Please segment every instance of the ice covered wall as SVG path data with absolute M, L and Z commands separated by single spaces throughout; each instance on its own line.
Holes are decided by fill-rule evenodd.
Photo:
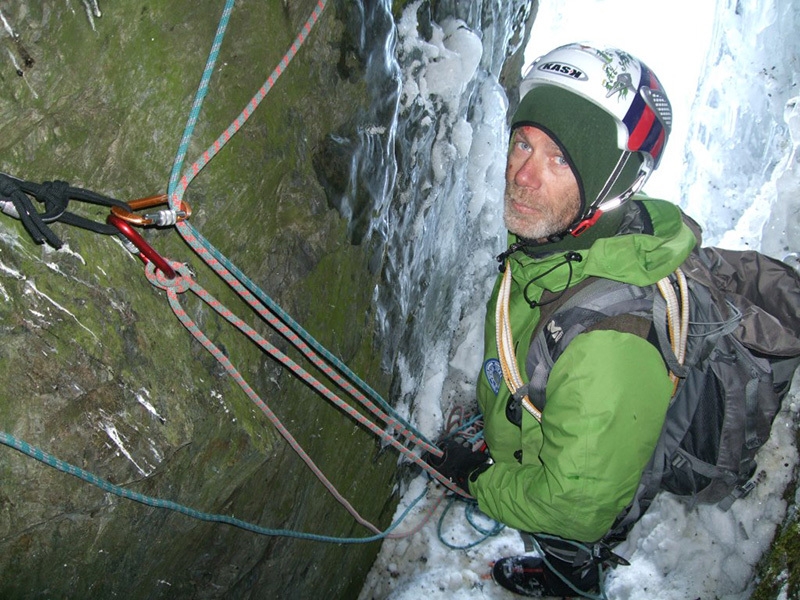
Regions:
M 381 282 L 375 289 L 384 365 L 394 373 L 393 398 L 400 399 L 405 410 L 421 410 L 423 405 L 412 401 L 420 389 L 438 397 L 449 393 L 442 388 L 451 354 L 462 341 L 464 315 L 483 308 L 497 266 L 492 257 L 502 249 L 503 237 L 500 201 L 502 195 L 505 158 L 507 101 L 501 80 L 509 64 L 519 61 L 515 70 L 518 80 L 526 26 L 533 6 L 526 0 L 462 3 L 440 2 L 434 11 L 430 4 L 419 0 L 406 7 L 397 23 L 397 56 L 403 83 L 398 114 L 396 151 L 398 174 L 392 205 L 379 218 L 379 228 L 385 237 Z M 415 414 L 418 424 L 429 434 L 436 434 L 441 423 L 438 414 Z M 463 375 L 464 382 L 474 382 L 473 371 Z
M 705 231 L 705 242 L 733 248 L 759 248 L 779 258 L 798 250 L 797 200 L 792 198 L 791 187 L 796 184 L 797 154 L 793 151 L 798 139 L 792 140 L 789 121 L 796 121 L 800 76 L 800 6 L 792 0 L 761 2 L 754 0 L 718 0 L 714 33 L 710 50 L 691 115 L 692 123 L 685 158 L 687 170 L 682 183 L 682 207 L 700 221 Z M 771 219 L 772 207 L 778 207 Z
M 785 155 L 776 168 L 766 189 L 770 193 L 774 189 L 774 201 L 770 202 L 770 197 L 763 198 L 764 203 L 770 203 L 771 209 L 768 218 L 762 230 L 761 250 L 770 255 L 783 260 L 800 271 L 800 95 L 787 100 L 784 115 L 785 120 L 788 126 L 791 143 Z

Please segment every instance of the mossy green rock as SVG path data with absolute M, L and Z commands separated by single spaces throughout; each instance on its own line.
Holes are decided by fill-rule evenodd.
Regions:
M 0 219 L 0 430 L 132 491 L 273 528 L 345 537 L 369 536 L 318 481 L 264 415 L 173 315 L 164 292 L 147 282 L 142 264 L 114 238 L 56 223 L 51 228 L 66 244 L 60 251 L 34 243 L 18 221 L 4 215 Z M 224 4 L 161 0 L 101 3 L 102 17 L 89 16 L 86 1 L 1 3 L 2 13 L 19 38 L 3 37 L 0 73 L 0 171 L 34 182 L 62 180 L 124 201 L 165 192 L 178 146 Z M 379 368 L 373 335 L 371 295 L 376 282 L 363 249 L 348 243 L 347 222 L 330 207 L 312 166 L 312 156 L 329 134 L 349 127 L 367 99 L 362 62 L 350 49 L 354 25 L 344 3 L 330 3 L 312 33 L 250 120 L 190 186 L 185 198 L 194 210 L 190 223 L 322 343 L 380 392 L 388 390 L 388 376 Z M 351 598 L 356 596 L 379 543 L 343 545 L 259 535 L 122 499 L 2 446 L 0 459 L 0 598 Z M 397 452 L 382 452 L 376 438 L 308 387 L 187 292 L 178 298 L 187 312 L 231 360 L 329 478 L 367 520 L 386 528 L 393 514 Z M 189 165 L 230 124 L 277 65 L 318 2 L 312 0 L 261 2 L 237 1 L 187 156 Z M 172 229 L 141 231 L 159 254 L 192 267 L 197 281 L 292 359 L 322 377 L 212 273 Z M 70 210 L 103 223 L 108 208 L 70 203 Z

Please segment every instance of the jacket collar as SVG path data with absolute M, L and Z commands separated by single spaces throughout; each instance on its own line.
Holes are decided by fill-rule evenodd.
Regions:
M 510 255 L 513 279 L 523 286 L 536 276 L 536 286 L 555 292 L 562 291 L 568 284 L 573 285 L 590 276 L 594 276 L 641 285 L 650 285 L 667 275 L 680 265 L 696 244 L 695 234 L 683 223 L 681 210 L 672 203 L 640 196 L 618 209 L 617 219 L 610 220 L 588 238 L 576 238 L 579 247 L 572 248 L 573 241 L 567 243 L 559 242 L 529 246 Z M 564 260 L 568 252 L 577 252 L 582 260 L 568 263 Z M 509 236 L 509 242 L 517 241 L 516 236 Z M 594 227 L 601 225 L 602 217 Z M 616 229 L 610 227 L 616 221 Z M 590 235 L 590 230 L 583 235 Z

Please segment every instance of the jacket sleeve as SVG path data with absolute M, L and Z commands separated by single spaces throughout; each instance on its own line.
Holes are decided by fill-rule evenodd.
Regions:
M 632 499 L 644 467 L 651 456 L 660 432 L 672 390 L 672 385 L 659 352 L 647 341 L 636 335 L 601 329 L 580 335 L 571 342 L 553 367 L 547 386 L 547 404 L 540 424 L 524 410 L 520 435 L 521 461 L 497 462 L 469 485 L 483 512 L 508 526 L 525 531 L 546 533 L 585 542 L 594 542 L 606 533 L 619 513 Z

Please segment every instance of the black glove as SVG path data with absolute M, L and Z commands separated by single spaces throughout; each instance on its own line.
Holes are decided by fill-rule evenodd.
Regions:
M 462 436 L 458 435 L 445 438 L 439 441 L 438 446 L 444 454 L 439 458 L 429 453 L 425 454 L 424 459 L 441 474 L 469 494 L 468 477 L 476 471 L 483 472 L 489 465 L 489 456 L 484 445 L 482 450 L 476 451 L 468 440 Z

